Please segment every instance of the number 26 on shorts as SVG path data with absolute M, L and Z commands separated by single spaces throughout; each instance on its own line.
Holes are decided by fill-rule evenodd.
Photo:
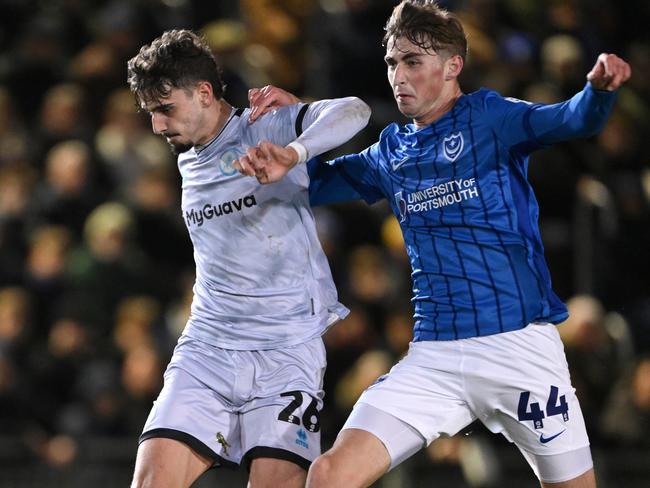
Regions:
M 293 400 L 279 413 L 278 420 L 298 425 L 301 425 L 301 419 L 295 413 L 301 406 L 304 400 L 302 391 L 292 391 L 280 394 L 282 397 L 289 396 L 293 397 Z M 320 429 L 320 412 L 317 407 L 318 403 L 316 398 L 309 396 L 311 401 L 309 405 L 305 410 L 302 416 L 302 423 L 308 432 L 318 432 Z

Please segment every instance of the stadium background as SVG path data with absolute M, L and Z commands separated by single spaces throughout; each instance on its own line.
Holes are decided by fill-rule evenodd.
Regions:
M 274 83 L 307 99 L 358 95 L 373 107 L 371 126 L 335 154 L 365 148 L 389 121 L 403 120 L 394 107 L 383 65 L 382 28 L 396 0 L 253 0 L 201 2 L 197 0 L 0 0 L 0 483 L 0 487 L 127 487 L 141 426 L 161 385 L 161 373 L 187 317 L 193 275 L 192 253 L 179 210 L 179 179 L 166 142 L 152 135 L 146 115 L 138 114 L 125 84 L 127 60 L 165 29 L 185 27 L 203 31 L 223 66 L 228 87 L 226 97 L 233 105 L 246 106 L 246 88 Z M 602 488 L 648 486 L 650 471 L 650 160 L 648 145 L 650 105 L 650 3 L 639 0 L 452 0 L 440 2 L 460 14 L 469 35 L 470 57 L 461 81 L 466 92 L 485 85 L 506 95 L 542 102 L 559 101 L 578 91 L 599 51 L 615 52 L 630 61 L 634 71 L 605 130 L 595 138 L 560 145 L 534 155 L 529 172 L 541 204 L 540 224 L 556 291 L 569 303 L 573 317 L 560 329 L 587 420 Z M 328 362 L 323 444 L 327 448 L 360 392 L 405 352 L 411 332 L 409 271 L 398 228 L 386 205 L 345 204 L 316 210 L 320 234 L 344 303 L 352 309 L 351 317 L 327 333 Z M 476 425 L 470 434 L 438 441 L 377 484 L 385 487 L 443 487 L 538 486 L 514 447 Z M 198 486 L 244 486 L 242 473 L 210 473 Z

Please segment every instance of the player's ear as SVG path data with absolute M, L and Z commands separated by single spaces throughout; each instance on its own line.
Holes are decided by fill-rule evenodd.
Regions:
M 198 82 L 197 89 L 198 96 L 202 107 L 208 107 L 212 102 L 214 98 L 213 93 L 212 86 L 209 82 L 205 81 Z
M 463 58 L 459 55 L 451 55 L 445 62 L 445 80 L 447 81 L 452 80 L 458 77 L 463 68 L 464 64 Z

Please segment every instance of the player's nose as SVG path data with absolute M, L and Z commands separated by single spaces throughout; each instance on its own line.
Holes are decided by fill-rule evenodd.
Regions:
M 151 120 L 152 130 L 155 134 L 159 134 L 163 133 L 167 129 L 167 125 L 165 119 L 165 117 L 161 114 L 155 113 L 151 113 Z
M 406 82 L 406 70 L 398 63 L 395 67 L 393 74 L 392 85 L 395 87 L 402 85 Z

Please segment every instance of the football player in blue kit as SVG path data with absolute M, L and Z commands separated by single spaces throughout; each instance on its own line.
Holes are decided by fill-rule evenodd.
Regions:
M 356 97 L 320 101 L 280 108 L 249 124 L 250 110 L 233 108 L 223 97 L 224 89 L 218 65 L 204 39 L 187 30 L 170 30 L 144 47 L 128 64 L 128 82 L 139 106 L 151 116 L 152 131 L 165 137 L 178 157 L 178 166 L 182 181 L 182 213 L 193 244 L 196 276 L 190 316 L 165 373 L 164 385 L 142 430 L 132 488 L 187 488 L 208 468 L 245 464 L 249 469 L 249 487 L 304 487 L 309 463 L 320 453 L 320 412 L 323 396 L 322 381 L 326 362 L 322 335 L 329 326 L 349 313 L 338 301 L 328 263 L 318 240 L 314 218 L 309 206 L 307 166 L 300 164 L 277 185 L 265 186 L 236 172 L 232 162 L 264 139 L 287 148 L 287 162 L 296 163 L 341 145 L 366 125 L 370 114 L 368 106 Z
M 467 45 L 464 29 L 457 18 L 430 0 L 404 0 L 395 8 L 387 24 L 385 39 L 388 79 L 400 112 L 413 120 L 407 125 L 391 124 L 382 131 L 378 142 L 361 152 L 323 163 L 309 161 L 311 204 L 325 204 L 361 197 L 370 203 L 386 198 L 400 223 L 412 269 L 415 332 L 407 355 L 360 397 L 332 448 L 311 464 L 307 487 L 367 487 L 390 469 L 441 436 L 452 436 L 477 419 L 494 433 L 501 433 L 517 446 L 545 488 L 594 488 L 596 484 L 587 433 L 556 326 L 568 316 L 566 307 L 553 291 L 538 226 L 538 205 L 526 175 L 530 152 L 570 138 L 593 136 L 603 127 L 615 101 L 615 92 L 631 75 L 629 64 L 613 54 L 601 54 L 587 77 L 586 87 L 569 100 L 548 106 L 503 97 L 487 88 L 465 95 L 457 82 L 465 61 Z M 287 151 L 268 144 L 252 149 L 235 164 L 240 171 L 265 183 L 276 181 L 292 165 L 277 154 Z M 292 95 L 275 88 L 252 94 L 257 113 L 265 113 L 265 108 L 295 101 Z

